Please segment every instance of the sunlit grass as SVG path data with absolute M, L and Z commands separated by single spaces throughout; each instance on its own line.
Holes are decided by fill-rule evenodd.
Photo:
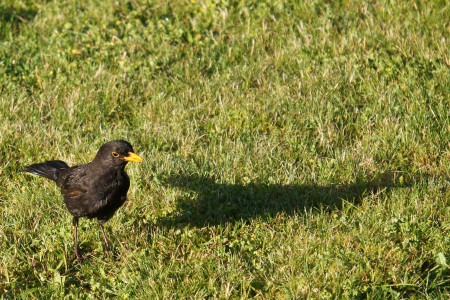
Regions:
M 99 298 L 112 297 L 136 299 L 171 298 L 314 298 L 421 298 L 446 299 L 449 293 L 449 229 L 450 127 L 448 25 L 449 5 L 444 1 L 407 2 L 321 1 L 112 1 L 4 1 L 0 2 L 0 247 L 0 294 L 6 298 Z M 94 221 L 80 220 L 80 249 L 90 257 L 82 264 L 73 261 L 72 222 L 54 183 L 19 172 L 25 164 L 59 158 L 71 165 L 89 162 L 103 143 L 116 138 L 129 140 L 144 162 L 126 167 L 132 181 L 128 201 L 106 225 L 117 259 L 103 257 L 102 240 Z

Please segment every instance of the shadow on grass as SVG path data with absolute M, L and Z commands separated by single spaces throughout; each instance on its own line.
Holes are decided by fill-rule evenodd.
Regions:
M 0 31 L 0 39 L 4 39 L 9 33 L 11 30 L 15 34 L 19 33 L 20 24 L 26 24 L 35 17 L 37 13 L 37 9 L 33 6 L 26 8 L 17 8 L 12 6 L 2 5 L 0 3 L 0 25 L 2 25 Z
M 5 22 L 12 23 L 10 24 L 26 23 L 35 17 L 37 13 L 37 8 L 33 7 L 34 6 L 27 8 L 17 8 L 10 6 L 0 5 L 0 22 L 4 23 Z
M 170 214 L 159 218 L 158 223 L 163 226 L 182 226 L 188 224 L 200 227 L 208 225 L 214 225 L 241 220 L 247 221 L 257 217 L 272 217 L 279 213 L 291 215 L 300 213 L 313 208 L 327 211 L 340 210 L 344 202 L 348 202 L 358 206 L 364 197 L 381 192 L 387 192 L 391 189 L 409 186 L 405 184 L 400 184 L 391 179 L 383 179 L 372 182 L 357 182 L 353 184 L 322 186 L 318 185 L 278 184 L 251 183 L 245 184 L 229 184 L 219 183 L 212 178 L 191 174 L 183 175 L 172 175 L 165 179 L 163 183 L 186 190 L 185 194 L 178 199 L 176 204 L 177 208 Z

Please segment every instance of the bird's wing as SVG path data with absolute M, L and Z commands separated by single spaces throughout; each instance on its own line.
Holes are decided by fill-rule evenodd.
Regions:
M 71 187 L 73 188 L 66 189 L 64 193 L 64 197 L 67 198 L 72 198 L 70 199 L 78 198 L 81 196 L 85 195 L 87 191 L 81 187 Z
M 88 172 L 86 165 L 79 165 L 63 171 L 59 177 L 57 183 L 61 187 L 61 191 L 64 197 L 64 201 L 68 210 L 75 216 L 80 217 L 84 216 L 89 213 L 90 207 L 90 197 L 89 193 L 90 187 Z
M 66 201 L 69 199 L 75 199 L 80 197 L 86 194 L 88 190 L 89 186 L 85 165 L 80 165 L 68 169 L 63 171 L 58 179 L 58 184 L 61 188 L 63 194 Z

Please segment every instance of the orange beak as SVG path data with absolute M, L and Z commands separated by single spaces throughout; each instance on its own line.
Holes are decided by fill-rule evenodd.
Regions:
M 142 158 L 138 155 L 132 152 L 129 152 L 128 155 L 123 158 L 125 161 L 129 161 L 140 162 L 142 161 Z

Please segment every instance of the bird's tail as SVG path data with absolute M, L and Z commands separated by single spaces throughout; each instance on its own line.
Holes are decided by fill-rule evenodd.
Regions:
M 25 167 L 23 171 L 26 172 L 44 177 L 54 181 L 56 181 L 58 177 L 61 170 L 69 168 L 69 166 L 64 162 L 59 160 L 56 160 L 52 161 L 47 161 L 43 163 L 33 164 Z

